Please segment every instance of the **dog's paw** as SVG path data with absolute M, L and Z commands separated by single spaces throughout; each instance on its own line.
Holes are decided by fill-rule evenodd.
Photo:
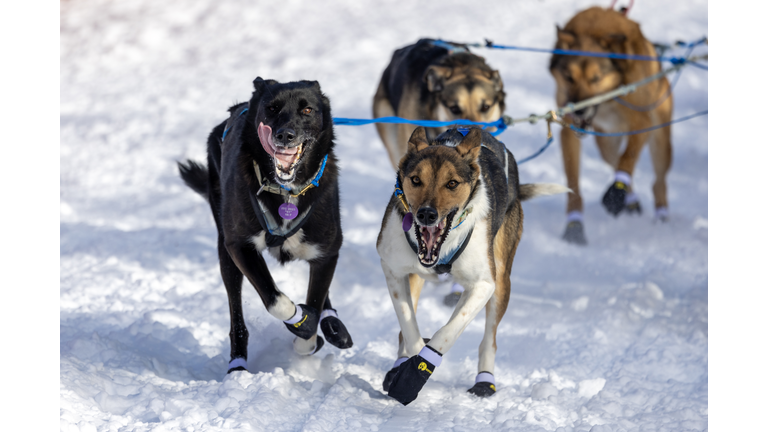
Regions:
M 627 187 L 625 183 L 616 180 L 608 189 L 603 197 L 602 202 L 603 205 L 610 214 L 617 216 L 626 206 L 625 202 L 627 193 Z
M 404 405 L 407 405 L 417 398 L 419 392 L 423 387 L 431 376 L 437 366 L 441 363 L 442 355 L 438 352 L 426 345 L 418 355 L 414 356 L 403 362 L 395 373 L 389 386 L 388 395 Z
M 495 385 L 491 383 L 487 382 L 477 382 L 473 387 L 468 390 L 468 392 L 476 396 L 481 397 L 487 397 L 491 396 L 496 393 Z
M 300 355 L 304 356 L 308 356 L 313 355 L 320 351 L 323 346 L 325 342 L 323 338 L 318 335 L 315 341 L 314 346 L 310 346 L 310 341 L 305 339 L 299 338 L 295 338 L 293 344 L 295 352 Z
M 475 396 L 482 397 L 488 397 L 493 395 L 496 391 L 495 383 L 495 379 L 492 373 L 483 371 L 478 374 L 475 380 L 475 385 L 467 391 Z
M 461 297 L 462 293 L 460 292 L 451 292 L 444 297 L 443 302 L 445 305 L 451 307 L 455 307 Z
M 664 206 L 660 206 L 655 209 L 654 221 L 667 222 L 669 219 L 669 213 L 668 208 Z
M 579 245 L 586 245 L 587 243 L 582 222 L 580 221 L 572 221 L 567 224 L 566 229 L 562 237 L 567 242 Z
M 319 320 L 319 314 L 314 308 L 300 303 L 296 308 L 301 310 L 301 317 L 297 317 L 291 319 L 295 323 L 284 322 L 289 331 L 298 337 L 304 339 L 309 339 L 316 334 Z
M 320 322 L 320 327 L 325 337 L 330 344 L 341 349 L 346 349 L 353 346 L 353 342 L 351 336 L 343 323 L 337 316 L 336 309 L 324 309 L 321 315 Z

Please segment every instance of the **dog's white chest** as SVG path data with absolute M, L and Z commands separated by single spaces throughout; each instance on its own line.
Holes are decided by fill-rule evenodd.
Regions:
M 312 244 L 304 241 L 304 234 L 303 229 L 299 229 L 294 235 L 290 237 L 280 246 L 267 248 L 265 237 L 266 233 L 262 231 L 259 235 L 251 237 L 251 241 L 258 251 L 261 252 L 267 249 L 272 256 L 276 258 L 280 257 L 281 252 L 289 254 L 294 259 L 299 259 L 309 261 L 320 257 L 322 252 L 318 245 Z

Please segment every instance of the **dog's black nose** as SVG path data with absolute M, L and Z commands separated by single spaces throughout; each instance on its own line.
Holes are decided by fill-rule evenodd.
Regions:
M 433 225 L 437 221 L 438 215 L 437 211 L 431 207 L 423 207 L 418 210 L 417 214 L 417 218 L 419 222 L 423 225 L 428 225 L 426 226 Z
M 574 111 L 574 114 L 579 117 L 584 116 L 585 112 L 586 112 L 586 108 L 584 108 Z
M 277 140 L 283 142 L 289 142 L 293 140 L 296 136 L 296 132 L 291 128 L 282 128 L 277 131 L 276 136 Z

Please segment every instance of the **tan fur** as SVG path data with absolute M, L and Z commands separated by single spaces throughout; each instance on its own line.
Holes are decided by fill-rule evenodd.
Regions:
M 658 72 L 660 68 L 659 62 L 632 60 L 612 60 L 593 57 L 565 56 L 558 61 L 553 61 L 550 71 L 557 82 L 556 99 L 559 106 L 563 106 L 570 102 L 577 102 L 611 90 L 621 85 L 632 83 Z M 563 29 L 558 29 L 556 48 L 564 49 L 657 56 L 653 46 L 643 35 L 638 24 L 616 11 L 594 7 L 576 14 Z M 668 206 L 666 191 L 666 175 L 671 164 L 672 153 L 669 126 L 651 132 L 628 136 L 625 150 L 620 153 L 621 138 L 595 138 L 602 157 L 613 169 L 624 171 L 632 175 L 643 146 L 649 141 L 656 179 L 653 189 L 656 208 Z M 670 121 L 673 102 L 671 95 L 654 109 L 646 112 L 637 111 L 613 101 L 603 103 L 598 107 L 592 122 L 594 129 L 599 132 L 625 132 L 646 128 Z M 568 199 L 567 211 L 583 211 L 583 203 L 579 189 L 580 141 L 573 131 L 564 127 L 561 132 L 562 155 L 568 186 L 573 192 Z M 664 98 L 669 88 L 669 83 L 665 77 L 639 88 L 622 99 L 639 107 L 651 105 Z M 572 116 L 566 122 L 575 122 Z

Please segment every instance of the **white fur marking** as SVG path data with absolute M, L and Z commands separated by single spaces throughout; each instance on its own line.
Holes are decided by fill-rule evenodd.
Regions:
M 282 321 L 290 319 L 295 315 L 295 312 L 299 312 L 300 309 L 286 296 L 284 294 L 280 293 L 276 300 L 275 304 L 272 307 L 268 308 L 268 312 L 273 316 L 281 320 Z
M 291 255 L 292 259 L 299 259 L 309 261 L 316 259 L 322 256 L 322 252 L 318 246 L 310 243 L 304 242 L 304 233 L 303 229 L 299 229 L 294 235 L 286 239 L 282 246 L 269 248 L 269 254 L 276 258 L 276 259 L 280 257 L 281 250 Z

